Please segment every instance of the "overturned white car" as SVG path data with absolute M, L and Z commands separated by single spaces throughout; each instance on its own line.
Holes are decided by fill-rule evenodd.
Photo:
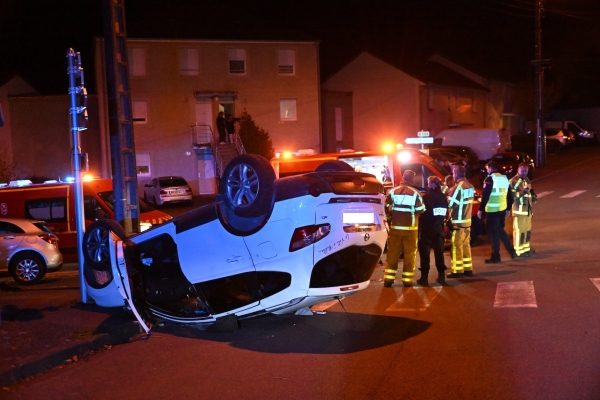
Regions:
M 220 195 L 215 203 L 196 209 L 146 231 L 127 238 L 120 224 L 110 220 L 97 220 L 84 234 L 85 279 L 89 296 L 100 306 L 113 307 L 128 304 L 147 332 L 153 322 L 169 321 L 184 324 L 237 326 L 237 320 L 268 314 L 292 313 L 318 303 L 344 297 L 366 288 L 385 246 L 387 233 L 384 209 L 383 186 L 373 175 L 355 172 L 347 164 L 336 161 L 325 162 L 313 173 L 277 179 L 268 161 L 261 157 L 245 154 L 235 158 L 224 171 Z

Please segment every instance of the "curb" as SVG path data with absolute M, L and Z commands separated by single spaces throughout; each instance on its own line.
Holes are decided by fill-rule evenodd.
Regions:
M 99 335 L 93 339 L 56 352 L 43 357 L 37 360 L 26 363 L 0 374 L 0 386 L 9 386 L 38 374 L 46 372 L 63 364 L 74 356 L 81 356 L 89 351 L 102 349 L 105 345 L 114 345 L 126 343 L 133 337 L 140 333 L 140 327 L 136 320 L 128 322 L 117 326 L 109 332 Z

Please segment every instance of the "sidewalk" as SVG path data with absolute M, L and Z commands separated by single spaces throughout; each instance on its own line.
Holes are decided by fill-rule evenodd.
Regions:
M 75 362 L 85 356 L 112 345 L 124 343 L 140 333 L 140 328 L 132 314 L 121 308 L 105 308 L 79 302 L 79 289 L 75 287 L 54 287 L 46 292 L 42 286 L 37 295 L 25 296 L 26 291 L 15 285 L 4 283 L 0 285 L 0 308 L 2 312 L 0 330 L 0 386 L 8 386 L 22 380 L 69 362 Z M 574 168 L 583 161 L 600 156 L 600 146 L 570 149 L 557 154 L 548 154 L 545 168 L 536 168 L 534 181 L 551 178 L 553 173 L 564 168 Z M 203 198 L 197 201 L 204 203 Z

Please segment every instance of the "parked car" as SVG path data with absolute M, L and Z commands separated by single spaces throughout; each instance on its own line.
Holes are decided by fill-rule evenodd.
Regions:
M 566 131 L 559 129 L 554 129 L 546 128 L 545 133 L 547 144 L 549 140 L 558 141 L 561 146 L 559 147 L 563 148 L 568 146 L 575 142 L 575 134 L 571 132 Z
M 150 183 L 145 185 L 144 192 L 144 198 L 146 201 L 158 206 L 164 205 L 166 203 L 171 203 L 182 202 L 191 203 L 193 202 L 192 193 L 192 189 L 184 178 L 179 176 L 164 176 L 152 179 Z
M 113 307 L 128 305 L 147 333 L 152 323 L 164 321 L 192 325 L 214 325 L 222 329 L 236 329 L 238 320 L 269 314 L 309 312 L 308 307 L 321 302 L 343 298 L 366 288 L 382 254 L 387 240 L 387 228 L 384 207 L 384 188 L 374 175 L 356 172 L 347 164 L 334 160 L 327 161 L 310 173 L 278 179 L 268 161 L 260 156 L 245 154 L 233 159 L 223 172 L 220 193 L 216 202 L 193 210 L 146 231 L 126 238 L 122 227 L 113 220 L 99 220 L 87 229 L 83 239 L 83 249 L 85 260 L 84 275 L 89 296 L 100 306 Z
M 479 170 L 480 164 L 477 154 L 469 147 L 465 146 L 451 145 L 446 146 L 441 146 L 436 148 L 445 150 L 462 157 L 467 159 L 468 163 L 468 166 L 470 166 L 473 173 Z
M 509 179 L 516 175 L 519 164 L 526 163 L 529 165 L 528 178 L 533 180 L 534 174 L 534 161 L 527 153 L 521 152 L 504 152 L 494 155 L 489 161 L 494 161 L 499 165 L 498 171 L 509 178 Z M 482 166 L 480 172 L 480 178 L 482 182 L 488 176 L 485 166 Z
M 0 270 L 8 270 L 15 281 L 20 284 L 27 285 L 39 282 L 47 272 L 52 272 L 60 270 L 63 264 L 63 257 L 59 249 L 57 236 L 51 232 L 43 221 L 12 218 L 0 218 Z

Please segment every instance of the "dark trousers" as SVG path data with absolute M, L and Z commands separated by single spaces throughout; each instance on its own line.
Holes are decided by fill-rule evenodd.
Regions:
M 494 261 L 500 261 L 500 242 L 501 240 L 505 248 L 511 256 L 515 255 L 515 250 L 505 230 L 505 223 L 506 211 L 501 211 L 499 212 L 486 213 L 486 225 L 488 237 L 492 248 L 491 259 Z
M 435 231 L 420 231 L 418 247 L 420 258 L 420 270 L 423 275 L 427 275 L 430 269 L 430 251 L 433 247 L 436 268 L 438 271 L 443 273 L 446 269 L 444 258 L 444 241 L 443 230 L 440 229 L 441 232 Z

